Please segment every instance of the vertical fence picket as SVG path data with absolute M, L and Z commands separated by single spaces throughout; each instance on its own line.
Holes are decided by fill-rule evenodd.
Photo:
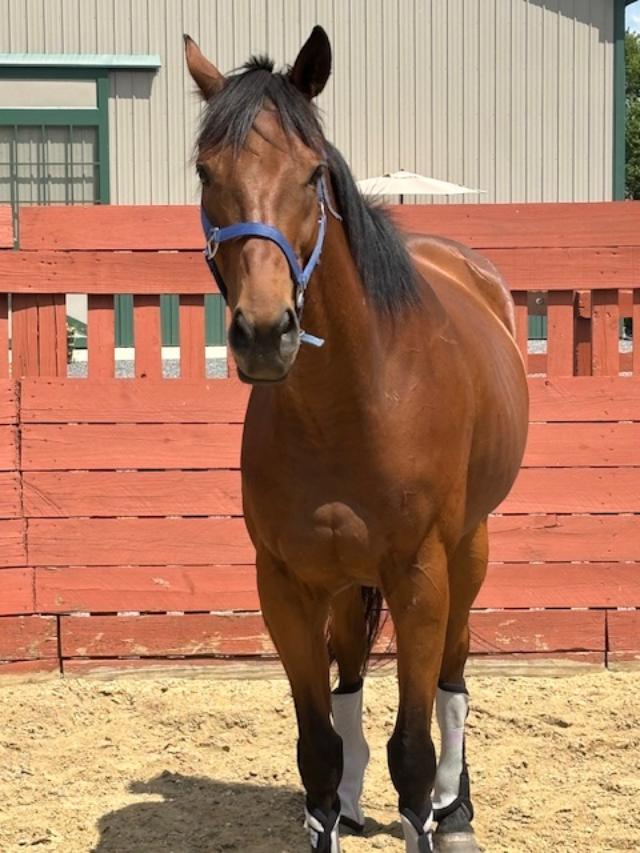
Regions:
M 38 294 L 37 321 L 38 375 L 48 377 L 66 377 L 67 350 L 66 317 L 65 298 L 63 294 Z
M 632 364 L 632 371 L 634 376 L 640 377 L 640 289 L 636 289 L 633 294 L 632 323 L 633 323 Z
M 7 294 L 0 294 L 0 378 L 6 378 L 9 374 L 9 354 L 8 331 L 8 298 Z
M 88 375 L 91 379 L 114 378 L 115 343 L 114 297 L 110 295 L 88 295 L 87 331 Z
M 590 291 L 579 291 L 575 293 L 574 306 L 574 325 L 575 355 L 574 368 L 576 376 L 592 376 L 592 336 L 591 321 L 592 303 Z
M 136 378 L 143 378 L 158 379 L 162 378 L 160 296 L 148 295 L 135 295 L 134 300 L 134 334 L 135 356 L 135 372 Z
M 180 295 L 179 311 L 180 325 L 179 331 L 180 349 L 180 378 L 199 379 L 205 377 L 205 318 L 204 295 Z
M 618 376 L 620 367 L 619 348 L 619 319 L 618 294 L 617 290 L 595 290 L 592 296 L 592 367 L 594 376 Z
M 574 364 L 573 291 L 552 291 L 547 294 L 547 375 L 552 376 L 573 376 Z
M 39 374 L 38 317 L 38 294 L 13 294 L 11 306 L 12 338 L 12 378 L 16 378 L 36 376 Z
M 528 365 L 528 317 L 527 296 L 527 292 L 514 292 L 513 296 L 515 307 L 516 337 L 517 345 L 520 350 L 526 369 Z

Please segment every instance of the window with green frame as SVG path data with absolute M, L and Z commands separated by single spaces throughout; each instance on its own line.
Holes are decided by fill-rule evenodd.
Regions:
M 108 68 L 95 67 L 32 67 L 21 62 L 19 66 L 0 66 L 0 204 L 10 204 L 13 212 L 15 241 L 19 244 L 19 211 L 21 206 L 33 204 L 106 204 L 110 203 L 109 184 Z M 224 307 L 219 296 L 210 295 L 205 298 L 206 341 L 209 346 L 224 343 Z M 117 296 L 115 302 L 116 346 L 133 347 L 133 317 L 131 296 Z M 177 346 L 179 342 L 178 297 L 161 296 L 162 338 L 164 346 Z M 76 347 L 86 345 L 86 325 L 74 319 L 72 323 L 76 330 Z M 75 97 L 67 98 L 64 91 L 75 92 Z M 28 94 L 24 101 L 20 100 L 22 91 Z M 7 92 L 12 105 L 7 106 Z M 74 106 L 64 105 L 76 101 Z

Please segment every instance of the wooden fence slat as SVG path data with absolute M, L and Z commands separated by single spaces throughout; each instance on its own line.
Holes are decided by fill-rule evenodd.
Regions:
M 635 652 L 640 658 L 640 610 L 608 613 L 608 628 L 609 647 L 612 652 Z
M 571 291 L 565 292 L 549 292 L 547 298 L 547 373 L 551 376 L 572 376 L 574 371 L 574 310 L 573 305 L 574 297 Z
M 640 421 L 640 378 L 601 377 L 600 378 L 582 377 L 564 378 L 529 379 L 530 401 L 530 421 L 575 422 L 588 421 L 592 422 L 633 421 Z
M 8 326 L 8 294 L 0 294 L 0 379 L 8 378 L 9 374 L 9 349 Z
M 522 468 L 510 493 L 496 511 L 503 514 L 544 513 L 604 513 L 609 512 L 640 513 L 640 468 L 580 468 L 560 467 L 556 468 Z
M 21 438 L 22 470 L 127 469 L 184 469 L 239 468 L 242 426 L 234 424 L 128 424 L 116 423 L 111 425 L 97 424 L 23 424 Z
M 617 291 L 613 290 L 595 291 L 592 295 L 592 372 L 594 376 L 617 376 L 620 370 L 619 353 L 619 330 L 620 322 Z
M 38 375 L 52 377 L 66 377 L 67 347 L 65 297 L 62 293 L 53 294 L 39 294 L 37 298 L 38 309 L 37 318 Z
M 491 559 L 497 562 L 564 562 L 579 561 L 600 562 L 637 561 L 640 554 L 640 515 L 574 515 L 570 516 L 547 514 L 549 515 L 494 516 L 489 519 Z
M 26 539 L 25 522 L 21 517 L 16 519 L 0 519 L 0 569 L 9 568 L 21 567 L 29 564 L 27 558 L 25 546 Z
M 38 294 L 21 294 L 15 293 L 12 297 L 11 310 L 12 318 L 12 377 L 17 378 L 39 375 L 38 320 Z
M 592 376 L 592 302 L 591 293 L 586 291 L 578 291 L 575 295 L 574 315 L 575 313 L 574 326 L 575 350 L 574 371 L 576 376 Z
M 248 564 L 254 561 L 255 555 L 242 518 L 172 518 L 100 519 L 35 519 L 29 520 L 28 533 L 29 564 L 36 566 L 123 565 L 211 565 L 212 559 L 223 564 Z M 0 545 L 2 542 L 2 525 L 17 524 L 12 521 L 0 522 Z M 22 560 L 9 565 L 23 565 L 26 561 L 22 555 Z M 0 551 L 0 560 L 5 556 Z
M 3 568 L 0 572 L 0 615 L 8 615 L 29 614 L 35 612 L 36 608 L 34 595 L 35 583 L 34 568 L 22 567 L 20 568 Z
M 99 379 L 109 379 L 114 377 L 115 363 L 115 313 L 113 296 L 90 294 L 88 298 L 87 333 L 88 375 L 90 380 Z
M 612 423 L 592 424 L 588 423 L 562 424 L 540 424 L 532 423 L 529 428 L 529 435 L 522 467 L 611 467 L 616 466 L 627 467 L 640 465 L 640 423 Z
M 634 376 L 640 378 L 640 289 L 635 289 L 633 297 L 633 311 L 632 315 L 633 325 L 633 352 L 632 356 L 633 360 L 632 371 Z
M 16 424 L 17 420 L 17 384 L 12 380 L 4 379 L 0 378 L 0 425 Z
M 10 205 L 0 205 L 0 249 L 11 249 L 13 246 L 13 217 L 12 210 Z
M 8 616 L 0 617 L 0 660 L 27 660 L 57 657 L 58 650 L 57 635 L 57 622 L 56 617 L 50 616 L 28 615 L 30 616 Z
M 0 470 L 5 471 L 15 471 L 18 465 L 17 434 L 17 430 L 15 426 L 9 425 L 0 425 Z
M 513 293 L 515 308 L 516 340 L 526 369 L 528 365 L 528 316 L 527 293 L 518 291 Z
M 20 518 L 22 514 L 21 498 L 20 491 L 20 480 L 17 472 L 11 471 L 12 472 L 0 473 L 0 518 Z
M 154 295 L 135 295 L 134 300 L 134 309 L 135 374 L 138 379 L 148 379 L 157 380 L 162 378 L 160 297 Z
M 179 301 L 180 341 L 180 378 L 195 379 L 205 378 L 205 319 L 204 296 L 181 295 Z
M 259 609 L 254 565 L 164 566 L 39 567 L 35 571 L 36 606 L 39 611 L 52 613 L 77 611 L 103 613 L 126 611 L 156 612 L 175 611 L 249 611 Z M 533 608 L 591 608 L 640 607 L 640 562 L 630 563 L 592 563 L 490 564 L 486 581 L 474 604 L 474 609 Z M 0 582 L 4 573 L 14 570 L 2 570 Z
M 23 477 L 23 503 L 25 517 L 89 517 L 242 516 L 242 508 L 240 474 L 238 470 L 196 471 L 162 471 L 122 471 L 24 472 Z M 0 490 L 0 514 L 6 516 L 9 511 L 19 509 L 19 496 L 16 489 L 16 501 L 10 503 Z M 0 475 L 0 489 L 4 478 L 15 475 Z
M 234 379 L 215 379 L 191 382 L 148 381 L 136 382 L 119 380 L 82 382 L 77 380 L 42 380 L 24 380 L 21 386 L 21 414 L 23 423 L 60 423 L 73 422 L 130 424 L 135 423 L 160 423 L 243 424 L 250 388 Z M 640 398 L 635 403 L 640 417 Z M 628 398 L 621 389 L 624 399 Z

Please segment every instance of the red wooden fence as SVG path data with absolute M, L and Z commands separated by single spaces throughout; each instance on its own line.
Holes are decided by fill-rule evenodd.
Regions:
M 140 667 L 176 660 L 200 664 L 216 657 L 273 655 L 258 610 L 250 545 L 240 512 L 239 449 L 247 389 L 235 380 L 205 377 L 204 296 L 213 286 L 200 254 L 201 237 L 196 209 L 180 207 L 26 208 L 21 217 L 21 249 L 11 250 L 10 217 L 0 213 L 0 672 L 81 672 L 100 667 Z M 513 661 L 559 658 L 594 664 L 629 665 L 640 659 L 640 347 L 619 352 L 619 318 L 631 316 L 640 331 L 640 202 L 601 205 L 451 206 L 397 208 L 394 215 L 410 230 L 443 233 L 483 250 L 508 276 L 516 300 L 520 348 L 528 364 L 532 401 L 530 438 L 522 470 L 511 494 L 492 519 L 492 564 L 473 616 L 473 647 L 476 655 Z M 67 378 L 64 295 L 88 292 L 88 378 Z M 135 379 L 114 379 L 114 323 L 113 294 L 134 293 Z M 160 293 L 180 294 L 180 379 L 162 379 L 159 302 Z M 547 353 L 527 353 L 528 304 L 533 291 L 545 299 L 548 322 Z M 8 295 L 11 299 L 11 361 L 9 357 Z

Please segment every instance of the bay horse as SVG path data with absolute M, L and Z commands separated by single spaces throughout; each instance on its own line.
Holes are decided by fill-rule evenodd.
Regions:
M 514 339 L 514 309 L 507 286 L 490 262 L 461 245 L 435 237 L 401 237 L 383 211 L 361 197 L 343 157 L 324 137 L 313 99 L 323 90 L 332 69 L 331 46 L 324 30 L 316 26 L 290 69 L 275 74 L 271 60 L 256 56 L 226 78 L 185 35 L 186 61 L 206 102 L 196 147 L 206 259 L 230 309 L 228 341 L 241 380 L 253 384 L 244 429 L 241 469 L 245 520 L 256 551 L 258 589 L 263 615 L 290 681 L 299 730 L 298 764 L 306 795 L 306 825 L 315 853 L 339 853 L 339 824 L 361 831 L 365 822 L 360 800 L 369 753 L 361 726 L 363 676 L 385 599 L 396 633 L 399 708 L 387 755 L 408 853 L 434 850 L 477 851 L 464 743 L 468 698 L 463 673 L 469 649 L 469 612 L 486 572 L 488 555 L 487 516 L 507 495 L 521 463 L 528 424 L 528 394 L 524 366 Z M 434 706 L 443 741 L 438 762 L 430 732 Z M 336 660 L 340 683 L 331 692 L 330 659 Z

